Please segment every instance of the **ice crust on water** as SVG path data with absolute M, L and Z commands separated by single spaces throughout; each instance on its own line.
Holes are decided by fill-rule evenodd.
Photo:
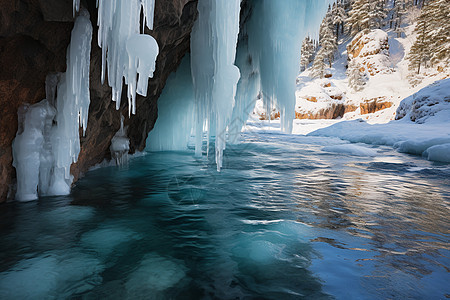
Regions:
M 0 273 L 0 299 L 53 299 L 68 298 L 72 295 L 85 292 L 90 290 L 102 282 L 101 272 L 104 270 L 104 266 L 95 258 L 85 254 L 73 252 L 65 253 L 49 252 L 37 257 L 21 260 L 13 267 L 7 271 Z
M 129 114 L 136 114 L 136 93 L 145 96 L 147 95 L 148 79 L 153 77 L 153 73 L 156 66 L 156 59 L 159 52 L 159 48 L 155 39 L 149 35 L 141 34 L 140 31 L 144 32 L 144 26 L 140 27 L 140 17 L 142 12 L 145 19 L 145 24 L 149 29 L 153 29 L 154 4 L 154 0 L 97 0 L 98 14 L 98 44 L 102 49 L 102 83 L 104 83 L 106 72 L 108 72 L 108 83 L 112 90 L 112 100 L 116 102 L 116 108 L 119 109 L 122 92 L 122 85 L 124 80 L 128 87 L 127 94 L 128 98 Z
M 183 262 L 173 259 L 162 257 L 154 253 L 150 253 L 145 256 L 139 266 L 129 277 L 125 285 L 128 297 L 133 298 L 145 298 L 155 294 L 155 292 L 160 292 L 172 287 L 179 283 L 186 275 L 187 269 L 183 263 Z
M 342 144 L 344 145 L 339 145 L 327 146 L 321 149 L 323 150 L 323 151 L 336 153 L 352 155 L 357 156 L 375 156 L 377 155 L 377 151 L 363 146 L 351 144 Z
M 124 118 L 125 117 L 121 116 L 121 124 L 120 129 L 116 133 L 112 139 L 110 149 L 112 159 L 114 159 L 117 165 L 125 165 L 128 161 L 128 155 L 130 148 L 129 144 L 130 142 L 128 137 L 126 133 L 127 127 L 124 128 Z
M 81 244 L 82 246 L 95 251 L 102 257 L 107 256 L 113 252 L 120 244 L 129 242 L 132 240 L 139 240 L 143 237 L 132 230 L 127 228 L 115 225 L 105 225 L 97 229 L 84 233 L 81 238 Z
M 38 193 L 42 195 L 60 195 L 69 193 L 72 180 L 70 173 L 70 167 L 72 163 L 77 161 L 80 149 L 79 130 L 80 125 L 85 133 L 87 125 L 90 100 L 89 91 L 89 71 L 92 28 L 87 11 L 82 10 L 76 20 L 72 31 L 71 40 L 67 53 L 67 72 L 63 74 L 50 74 L 46 81 L 46 99 L 36 104 L 19 109 L 19 129 L 13 144 L 13 163 L 17 173 L 17 188 L 16 199 L 20 201 L 28 201 L 37 199 Z

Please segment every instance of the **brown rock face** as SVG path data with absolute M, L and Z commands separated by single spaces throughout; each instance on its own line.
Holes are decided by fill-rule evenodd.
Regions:
M 66 68 L 66 50 L 69 43 L 73 22 L 70 14 L 72 10 L 72 0 L 0 0 L 0 109 L 2 113 L 0 120 L 0 202 L 5 200 L 10 186 L 15 176 L 12 160 L 11 145 L 17 130 L 17 108 L 26 103 L 34 104 L 45 98 L 45 77 L 50 72 L 64 72 Z M 158 42 L 160 49 L 154 76 L 149 82 L 147 97 L 137 97 L 137 114 L 126 120 L 124 124 L 129 126 L 128 132 L 132 151 L 143 150 L 148 132 L 152 129 L 157 117 L 157 100 L 170 73 L 176 69 L 185 53 L 189 50 L 190 33 L 197 14 L 197 0 L 166 0 L 156 1 L 154 30 L 149 32 Z M 71 170 L 76 179 L 91 166 L 110 156 L 109 149 L 111 139 L 120 126 L 120 114 L 128 115 L 126 96 L 122 98 L 122 104 L 119 111 L 115 111 L 115 104 L 111 100 L 111 90 L 106 84 L 102 85 L 100 80 L 101 66 L 101 50 L 97 45 L 97 14 L 94 0 L 81 1 L 89 10 L 94 30 L 92 44 L 90 74 L 90 86 L 91 102 L 86 136 L 81 138 L 82 147 L 78 162 L 72 166 Z
M 393 103 L 391 102 L 386 100 L 386 97 L 379 97 L 377 98 L 369 99 L 360 104 L 361 114 L 361 115 L 366 114 L 377 112 L 377 111 L 392 107 Z
M 346 104 L 338 103 L 339 104 L 333 103 L 328 108 L 320 110 L 320 111 L 316 113 L 306 112 L 296 112 L 295 115 L 296 119 L 335 119 L 341 117 L 346 113 L 355 111 L 358 108 L 355 106 Z

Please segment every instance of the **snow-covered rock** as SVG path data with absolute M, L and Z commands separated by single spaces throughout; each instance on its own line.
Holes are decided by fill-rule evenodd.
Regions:
M 447 111 L 450 115 L 450 78 L 436 82 L 433 84 L 424 88 L 418 92 L 403 100 L 398 107 L 396 114 L 396 119 L 408 118 L 412 121 L 418 123 L 423 123 L 431 116 L 435 115 L 441 111 Z
M 384 31 L 380 29 L 376 29 L 371 31 L 362 31 L 356 35 L 352 42 L 347 45 L 347 51 L 349 60 L 355 59 L 361 67 L 361 71 L 363 72 L 367 71 L 368 75 L 374 76 L 379 73 L 386 74 L 393 72 L 394 71 L 390 68 L 391 62 L 389 56 L 389 47 L 388 34 Z

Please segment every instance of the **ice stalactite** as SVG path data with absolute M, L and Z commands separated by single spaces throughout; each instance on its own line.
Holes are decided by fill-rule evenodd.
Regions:
M 300 57 L 301 41 L 307 34 L 316 32 L 322 16 L 325 12 L 330 1 L 305 0 L 301 1 L 297 0 L 272 1 L 268 0 L 248 0 L 251 7 L 251 14 L 243 29 L 248 37 L 247 48 L 240 46 L 240 50 L 245 51 L 251 64 L 247 63 L 246 70 L 241 67 L 241 72 L 247 74 L 246 78 L 240 80 L 243 84 L 245 80 L 250 80 L 251 86 L 255 84 L 255 75 L 258 79 L 263 99 L 266 111 L 272 111 L 272 107 L 277 107 L 281 115 L 281 129 L 286 132 L 291 132 L 293 121 L 295 117 L 295 96 L 296 80 L 300 67 Z M 235 109 L 241 110 L 251 98 L 256 100 L 256 95 L 246 95 L 250 91 L 244 88 L 239 90 Z M 245 57 L 244 53 L 237 56 Z
M 159 48 L 155 39 L 149 35 L 141 34 L 140 31 L 144 32 L 144 23 L 140 29 L 141 11 L 144 17 L 144 22 L 149 29 L 153 29 L 154 8 L 155 0 L 97 0 L 98 14 L 98 44 L 102 49 L 102 83 L 104 83 L 107 71 L 109 85 L 112 89 L 112 100 L 116 102 L 116 108 L 119 109 L 121 100 L 123 80 L 128 86 L 127 96 L 128 94 L 129 113 L 136 114 L 136 93 L 145 96 L 147 95 L 148 79 L 153 77 L 153 73 L 156 67 L 156 59 L 159 53 Z
M 110 149 L 111 153 L 111 157 L 115 160 L 116 164 L 120 166 L 127 164 L 128 160 L 128 155 L 130 148 L 130 142 L 126 132 L 128 127 L 124 127 L 124 118 L 125 117 L 121 116 L 121 124 L 120 128 L 116 133 L 112 139 Z
M 72 163 L 77 161 L 80 149 L 79 130 L 80 126 L 86 130 L 90 100 L 89 89 L 89 71 L 92 30 L 88 12 L 86 10 L 82 10 L 76 20 L 72 31 L 71 40 L 67 53 L 67 72 L 59 75 L 52 74 L 47 77 L 46 84 L 46 99 L 38 103 L 19 110 L 19 129 L 13 144 L 14 165 L 17 173 L 17 187 L 16 200 L 27 201 L 37 199 L 38 194 L 43 195 L 59 195 L 69 193 L 72 180 L 70 173 L 70 167 Z
M 194 90 L 196 100 L 195 129 L 195 149 L 196 155 L 201 155 L 202 149 L 203 131 L 206 131 L 207 142 L 211 136 L 215 136 L 215 157 L 218 171 L 222 167 L 223 153 L 226 143 L 226 131 L 232 114 L 237 83 L 240 77 L 239 69 L 234 64 L 236 53 L 236 47 L 239 28 L 240 0 L 219 1 L 211 0 L 199 0 L 198 5 L 199 15 L 191 35 L 191 65 Z

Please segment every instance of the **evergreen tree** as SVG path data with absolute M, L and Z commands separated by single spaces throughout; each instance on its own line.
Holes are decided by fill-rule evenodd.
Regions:
M 379 28 L 383 25 L 383 21 L 386 17 L 385 2 L 385 0 L 371 0 L 369 6 L 369 28 L 373 29 L 374 28 Z
M 359 63 L 357 63 L 355 59 L 352 59 L 349 63 L 347 71 L 348 83 L 349 87 L 353 89 L 355 91 L 361 91 L 364 87 L 365 84 L 364 75 L 360 70 L 361 67 Z
M 317 53 L 314 60 L 311 71 L 311 77 L 316 78 L 323 78 L 325 75 L 325 70 L 326 66 L 324 61 L 325 59 L 325 52 L 323 47 L 321 47 Z
M 336 2 L 333 4 L 332 13 L 331 11 L 332 18 L 332 22 L 335 27 L 336 39 L 337 41 L 339 38 L 339 34 L 340 30 L 343 34 L 344 28 L 344 23 L 347 17 L 345 10 L 341 1 Z
M 314 42 L 309 36 L 303 40 L 301 50 L 301 59 L 300 63 L 303 71 L 307 69 L 309 64 L 313 61 L 313 56 L 315 51 L 315 47 Z
M 370 27 L 370 15 L 369 17 L 370 9 L 370 0 L 355 0 L 351 5 L 351 9 L 349 12 L 349 16 L 346 21 L 348 29 L 351 35 L 354 36 L 361 31 Z
M 350 34 L 354 36 L 363 30 L 377 28 L 381 28 L 383 21 L 386 17 L 386 7 L 385 0 L 355 0 L 351 6 L 351 9 L 349 13 L 349 17 L 347 19 L 347 27 L 349 28 Z
M 405 0 L 394 0 L 391 18 L 390 24 L 390 28 L 395 30 L 394 31 L 397 33 L 397 37 L 401 37 L 401 27 L 403 20 L 403 18 L 406 13 L 406 4 Z
M 449 20 L 450 12 L 450 0 L 437 0 L 428 4 L 430 12 L 433 17 L 432 25 L 432 29 L 430 39 L 431 39 L 430 43 L 432 51 L 431 62 L 433 65 L 442 61 L 448 63 L 450 59 L 450 24 Z
M 419 74 L 422 67 L 432 66 L 433 65 L 443 61 L 447 63 L 450 58 L 450 26 L 448 21 L 448 17 L 450 14 L 450 6 L 448 0 L 436 0 L 432 1 L 419 3 L 424 6 L 418 19 L 415 30 L 417 37 L 411 48 L 410 52 L 408 56 L 409 60 L 409 68 Z
M 330 7 L 320 26 L 319 33 L 319 42 L 321 49 L 323 52 L 324 58 L 326 58 L 328 62 L 330 67 L 331 67 L 334 60 L 335 51 L 337 50 L 337 41 L 333 31 L 333 21 L 331 7 Z

